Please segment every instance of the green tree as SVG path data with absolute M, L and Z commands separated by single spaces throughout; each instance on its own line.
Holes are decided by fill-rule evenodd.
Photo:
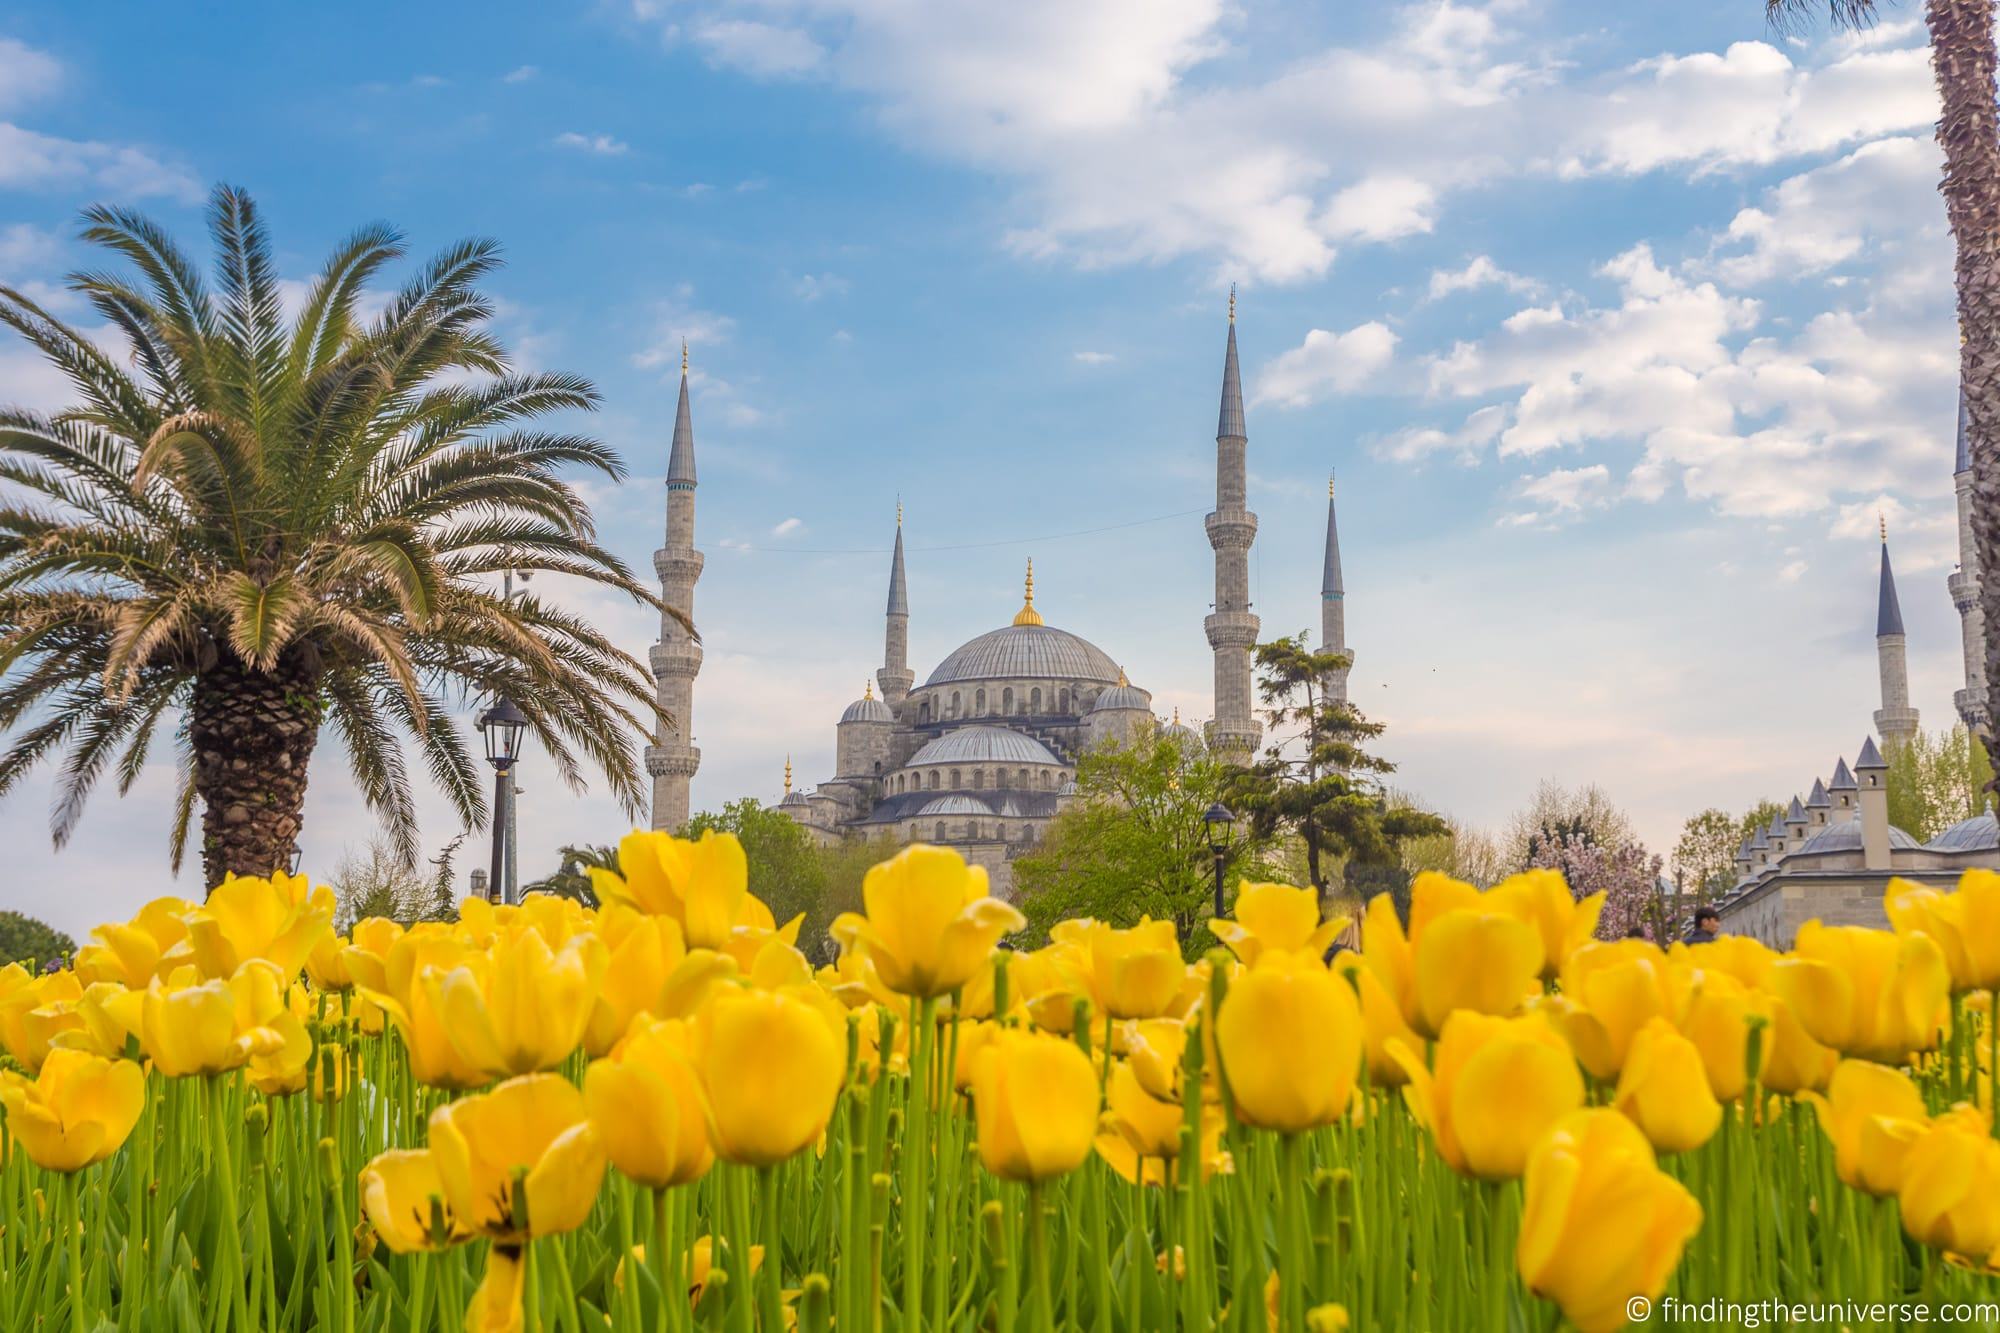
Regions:
M 835 912 L 829 909 L 826 864 L 808 832 L 788 816 L 749 797 L 727 803 L 720 812 L 702 811 L 689 820 L 684 836 L 696 839 L 709 830 L 734 834 L 744 846 L 750 890 L 770 908 L 779 926 L 803 914 L 798 946 L 817 960 L 823 960 L 828 927 Z
M 56 415 L 0 408 L 0 690 L 0 728 L 13 734 L 0 764 L 0 794 L 13 789 L 38 762 L 60 755 L 51 824 L 58 846 L 70 836 L 90 791 L 109 770 L 123 793 L 137 780 L 162 720 L 176 718 L 181 786 L 170 851 L 177 867 L 199 802 L 204 882 L 285 865 L 295 851 L 311 759 L 323 726 L 337 734 L 356 783 L 407 861 L 416 859 L 416 813 L 401 738 L 413 737 L 424 767 L 467 827 L 486 819 L 482 774 L 451 715 L 468 698 L 509 697 L 559 775 L 580 791 L 588 763 L 635 812 L 646 795 L 635 742 L 657 718 L 648 668 L 578 616 L 532 595 L 502 598 L 503 570 L 556 572 L 660 603 L 596 537 L 586 500 L 561 474 L 574 467 L 621 478 L 618 456 L 598 441 L 547 425 L 550 414 L 593 408 L 597 391 L 576 375 L 516 372 L 487 326 L 494 308 L 476 286 L 499 262 L 493 241 L 463 241 L 420 268 L 372 319 L 362 315 L 367 286 L 405 252 L 397 232 L 372 224 L 340 245 L 287 319 L 270 238 L 247 194 L 222 186 L 207 210 L 218 255 L 214 288 L 161 227 L 126 209 L 93 207 L 82 234 L 137 272 L 80 272 L 69 286 L 132 350 L 115 358 L 16 288 L 0 286 L 0 316 L 72 384 L 78 403 Z
M 1392 803 L 1380 779 L 1396 767 L 1362 748 L 1384 732 L 1383 724 L 1368 721 L 1354 705 L 1327 697 L 1323 682 L 1349 661 L 1344 654 L 1311 651 L 1303 633 L 1257 646 L 1258 690 L 1273 743 L 1258 762 L 1233 774 L 1228 789 L 1230 803 L 1246 814 L 1258 839 L 1269 841 L 1285 831 L 1301 839 L 1309 880 L 1324 900 L 1329 888 L 1328 862 L 1398 869 L 1398 846 L 1407 839 L 1444 833 L 1446 825 L 1439 817 L 1408 805 Z
M 1530 803 L 1510 820 L 1504 842 L 1504 858 L 1511 872 L 1534 864 L 1544 848 L 1566 847 L 1580 843 L 1616 848 L 1637 840 L 1629 818 L 1600 786 L 1590 783 L 1571 789 L 1546 778 L 1538 784 Z
M 1505 877 L 1509 870 L 1500 843 L 1487 831 L 1446 815 L 1444 832 L 1411 838 L 1402 843 L 1400 850 L 1402 869 L 1411 876 L 1427 871 L 1435 871 L 1484 888 Z
M 594 909 L 601 904 L 587 870 L 594 868 L 618 872 L 619 862 L 616 846 L 583 844 L 579 845 L 563 845 L 558 851 L 560 867 L 548 876 L 521 886 L 523 893 L 539 892 L 572 899 Z
M 1187 956 L 1194 959 L 1217 942 L 1205 929 L 1213 908 L 1213 857 L 1202 815 L 1224 795 L 1235 769 L 1210 755 L 1203 746 L 1154 731 L 1126 745 L 1097 747 L 1081 756 L 1076 770 L 1077 798 L 1051 821 L 1039 845 L 1013 863 L 1017 904 L 1029 921 L 1028 940 L 1045 943 L 1050 926 L 1066 918 L 1087 916 L 1121 926 L 1133 925 L 1143 916 L 1174 921 Z M 1260 839 L 1239 837 L 1230 857 L 1230 878 L 1239 878 L 1259 857 Z
M 12 910 L 0 910 L 0 965 L 31 961 L 40 964 L 53 959 L 69 957 L 75 953 L 76 946 L 73 938 L 37 919 Z
M 1993 774 L 1986 751 L 1962 725 L 1931 733 L 1919 732 L 1907 740 L 1886 747 L 1889 822 L 1925 842 L 1953 824 L 1976 815 L 1990 806 Z
M 1781 818 L 1786 812 L 1789 806 L 1767 799 L 1754 804 L 1739 820 L 1737 827 L 1737 845 L 1754 838 L 1758 831 L 1768 829 L 1773 818 Z
M 1688 817 L 1672 855 L 1672 878 L 1678 894 L 1691 894 L 1704 902 L 1729 888 L 1736 876 L 1734 857 L 1743 839 L 1739 820 L 1719 809 L 1709 808 Z

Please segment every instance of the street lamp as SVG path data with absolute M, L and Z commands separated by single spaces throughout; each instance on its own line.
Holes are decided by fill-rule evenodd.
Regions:
M 490 883 L 492 895 L 501 901 L 512 902 L 514 895 L 513 867 L 506 853 L 513 819 L 513 766 L 518 756 L 521 739 L 529 720 L 509 699 L 502 697 L 479 718 L 477 725 L 483 735 L 487 758 L 496 770 Z
M 1224 874 L 1235 818 L 1227 808 L 1218 802 L 1211 805 L 1202 817 L 1208 842 L 1214 857 L 1214 913 L 1217 918 L 1224 916 Z

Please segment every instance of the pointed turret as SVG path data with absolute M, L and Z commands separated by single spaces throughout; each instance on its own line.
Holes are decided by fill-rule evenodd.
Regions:
M 1346 643 L 1344 628 L 1344 588 L 1338 539 L 1334 477 L 1330 471 L 1321 592 L 1322 606 L 1322 628 L 1321 651 L 1346 653 L 1350 664 L 1330 673 L 1325 687 L 1330 700 L 1345 703 L 1348 698 L 1348 678 L 1352 663 L 1352 654 Z
M 1918 730 L 1919 714 L 1909 703 L 1906 657 L 1906 639 L 1888 547 L 1885 518 L 1881 523 L 1881 546 L 1876 639 L 1882 704 L 1874 716 L 1875 725 L 1885 744 L 1903 742 L 1914 736 Z
M 1887 765 L 1876 744 L 1873 736 L 1866 738 L 1854 765 L 1858 786 L 1857 800 L 1860 810 L 1863 838 L 1864 866 L 1870 870 L 1887 870 L 1892 867 L 1891 854 L 1892 846 L 1887 804 Z
M 1214 660 L 1214 711 L 1208 727 L 1208 744 L 1223 758 L 1246 765 L 1254 754 L 1262 732 L 1253 712 L 1252 655 L 1261 623 L 1250 607 L 1248 559 L 1257 528 L 1257 517 L 1247 509 L 1247 442 L 1235 324 L 1235 292 L 1232 286 L 1216 450 L 1216 505 L 1204 521 L 1215 562 L 1215 601 L 1203 626 Z
M 907 666 L 908 604 L 902 525 L 903 513 L 901 502 L 898 498 L 896 513 L 896 529 L 887 597 L 884 664 L 877 674 L 884 700 L 891 709 L 898 707 L 914 683 L 914 675 Z
M 693 546 L 696 480 L 695 451 L 689 398 L 687 346 L 684 340 L 679 394 L 667 472 L 667 514 L 664 546 L 653 555 L 665 605 L 679 615 L 662 614 L 660 640 L 652 647 L 650 664 L 656 681 L 656 698 L 662 717 L 644 760 L 653 781 L 651 824 L 654 829 L 679 830 L 689 817 L 689 783 L 700 764 L 700 752 L 691 743 L 692 684 L 702 662 L 702 650 L 686 626 L 692 621 L 692 594 L 705 560 Z

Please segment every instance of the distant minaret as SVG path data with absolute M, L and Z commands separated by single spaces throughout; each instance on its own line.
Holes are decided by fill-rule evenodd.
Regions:
M 1886 539 L 1886 519 L 1881 521 L 1881 553 L 1878 607 L 1877 644 L 1882 706 L 1874 715 L 1875 724 L 1885 746 L 1910 739 L 1917 732 L 1919 715 L 1909 704 L 1905 647 L 1906 639 Z
M 902 526 L 902 504 L 897 500 L 897 524 L 887 600 L 884 665 L 877 673 L 884 701 L 893 709 L 899 706 L 913 684 L 914 674 L 907 666 L 908 606 Z
M 1348 678 L 1351 667 L 1351 653 L 1346 644 L 1344 628 L 1344 592 L 1336 522 L 1334 476 L 1330 473 L 1322 587 L 1322 632 L 1320 651 L 1348 654 L 1350 665 L 1329 673 L 1326 685 L 1327 696 L 1332 701 L 1342 703 L 1348 702 Z
M 1958 408 L 1954 476 L 1957 505 L 1959 567 L 1948 576 L 1948 590 L 1961 617 L 1965 686 L 1954 693 L 1954 704 L 1961 720 L 1974 733 L 1985 733 L 1989 728 L 1984 650 L 1984 618 L 1980 603 L 1980 575 L 1972 523 L 1972 468 L 1965 397 L 1961 389 Z
M 1214 655 L 1214 712 L 1207 729 L 1209 745 L 1225 758 L 1246 765 L 1253 757 L 1262 731 L 1252 712 L 1252 654 L 1260 627 L 1258 617 L 1250 611 L 1248 560 L 1258 521 L 1246 506 L 1246 433 L 1235 326 L 1235 292 L 1232 286 L 1217 440 L 1216 508 L 1206 519 L 1206 529 L 1215 559 L 1214 611 L 1205 619 L 1206 636 Z
M 654 780 L 651 822 L 654 829 L 679 830 L 689 818 L 689 782 L 700 765 L 700 751 L 691 745 L 692 684 L 702 662 L 702 648 L 674 617 L 663 614 L 660 640 L 650 651 L 650 664 L 657 683 L 657 701 L 665 717 L 645 755 L 646 768 Z M 653 557 L 665 604 L 692 620 L 693 590 L 705 563 L 702 554 L 693 548 L 696 471 L 688 386 L 688 354 L 684 340 L 679 396 L 666 482 L 668 491 L 665 545 Z

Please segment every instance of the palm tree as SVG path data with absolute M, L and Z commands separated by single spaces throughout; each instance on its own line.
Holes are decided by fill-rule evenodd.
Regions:
M 594 407 L 597 391 L 576 375 L 511 371 L 476 283 L 499 263 L 494 242 L 463 241 L 434 258 L 369 318 L 368 283 L 405 253 L 399 234 L 379 224 L 360 229 L 335 251 L 287 320 L 267 232 L 246 193 L 221 186 L 207 210 L 218 257 L 214 289 L 157 224 L 120 208 L 86 211 L 83 235 L 137 271 L 75 273 L 68 283 L 130 346 L 118 359 L 15 289 L 0 285 L 0 315 L 73 384 L 78 404 L 52 416 L 6 407 L 0 414 L 0 614 L 0 795 L 45 759 L 58 759 L 51 832 L 61 847 L 107 768 L 130 790 L 162 725 L 174 728 L 181 780 L 170 854 L 178 870 L 198 799 L 206 884 L 228 873 L 266 874 L 295 856 L 309 763 L 323 724 L 342 741 L 354 779 L 404 855 L 415 857 L 415 819 L 403 736 L 469 827 L 486 818 L 479 770 L 450 712 L 473 698 L 502 695 L 519 706 L 564 780 L 580 789 L 587 761 L 634 811 L 643 793 L 633 740 L 658 718 L 646 669 L 581 618 L 535 596 L 504 597 L 497 586 L 505 569 L 566 573 L 660 605 L 596 539 L 587 503 L 560 475 L 572 465 L 621 478 L 621 463 L 603 443 L 542 424 L 549 413 Z
M 1980 601 L 1984 622 L 1988 717 L 2000 722 L 2000 117 L 1996 117 L 1996 51 L 1994 33 L 1996 0 L 1924 0 L 1925 19 L 1942 110 L 1936 133 L 1945 158 L 1941 189 L 1956 250 L 1955 277 L 1961 345 L 1960 381 L 1966 408 L 1973 477 L 1971 517 L 1980 578 Z M 1767 19 L 1780 28 L 1823 11 L 1836 27 L 1863 28 L 1875 20 L 1875 0 L 1765 0 Z M 1995 768 L 2000 770 L 2000 737 L 1990 725 L 1983 738 Z

